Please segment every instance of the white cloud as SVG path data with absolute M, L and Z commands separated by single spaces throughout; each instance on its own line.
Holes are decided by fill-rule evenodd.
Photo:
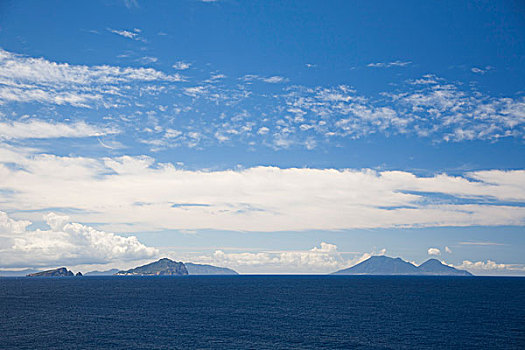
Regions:
M 169 138 L 175 138 L 183 134 L 182 133 L 182 132 L 178 130 L 174 129 L 166 129 L 166 132 L 164 137 Z
M 446 84 L 444 80 L 432 75 L 426 75 L 419 79 L 409 82 L 398 92 L 381 94 L 389 100 L 382 101 L 358 95 L 352 88 L 344 85 L 333 87 L 321 87 L 313 88 L 296 86 L 288 88 L 286 94 L 282 95 L 288 111 L 301 111 L 301 118 L 310 121 L 303 124 L 297 137 L 303 139 L 314 133 L 318 140 L 323 134 L 332 137 L 357 138 L 380 133 L 385 135 L 406 134 L 413 136 L 431 138 L 437 141 L 460 142 L 475 140 L 496 140 L 506 137 L 518 138 L 523 135 L 525 120 L 525 98 L 494 98 L 456 84 Z M 277 107 L 275 113 L 280 113 Z
M 46 138 L 55 138 L 66 137 L 71 138 L 99 136 L 118 133 L 117 130 L 109 128 L 103 128 L 88 124 L 82 121 L 71 123 L 50 122 L 39 120 L 28 120 L 30 121 L 12 122 L 0 122 L 0 140 L 22 139 L 33 138 L 37 138 L 41 139 Z
M 445 248 L 445 252 L 449 254 L 452 254 L 452 250 L 447 246 Z
M 169 75 L 151 68 L 134 68 L 102 65 L 102 66 L 71 65 L 67 63 L 57 63 L 41 58 L 32 58 L 14 54 L 0 49 L 0 104 L 12 101 L 21 102 L 36 102 L 63 105 L 68 104 L 79 107 L 87 107 L 94 103 L 101 102 L 105 98 L 113 97 L 119 94 L 121 83 L 167 81 L 172 82 L 181 81 L 182 77 L 176 74 Z
M 196 97 L 203 94 L 207 93 L 207 90 L 205 86 L 197 86 L 193 87 L 185 88 L 184 91 L 185 94 L 192 97 Z
M 149 64 L 154 63 L 158 61 L 158 58 L 150 56 L 145 56 L 137 60 L 144 64 Z
M 245 81 L 260 81 L 273 84 L 280 83 L 288 82 L 289 81 L 287 78 L 280 76 L 271 76 L 267 77 L 251 74 L 242 77 L 241 79 Z
M 135 236 L 125 237 L 97 230 L 91 227 L 76 223 L 71 223 L 67 216 L 62 216 L 50 213 L 43 216 L 50 229 L 44 230 L 40 229 L 28 230 L 29 221 L 22 221 L 11 219 L 5 212 L 0 212 L 0 265 L 5 267 L 52 266 L 67 264 L 72 265 L 86 263 L 105 263 L 117 260 L 134 260 L 155 257 L 158 253 L 157 249 L 148 247 L 139 242 Z
M 437 248 L 429 248 L 427 252 L 429 256 L 430 255 L 440 255 L 441 253 L 441 251 Z
M 174 64 L 173 65 L 172 67 L 177 70 L 185 70 L 191 67 L 191 63 L 187 63 L 182 61 L 179 61 Z
M 498 263 L 489 259 L 485 261 L 480 261 L 474 262 L 467 260 L 463 261 L 461 265 L 454 265 L 454 267 L 467 270 L 472 273 L 478 275 L 485 275 L 518 274 L 525 275 L 525 265 L 521 264 L 510 264 Z
M 485 68 L 481 68 L 475 67 L 471 68 L 471 71 L 474 73 L 478 74 L 482 74 L 482 75 L 489 71 L 490 70 L 494 68 L 490 66 L 486 66 Z
M 80 107 L 119 107 L 132 106 L 155 108 L 156 99 L 148 98 L 162 95 L 175 99 L 179 107 L 172 109 L 180 118 L 177 128 L 183 131 L 198 131 L 206 142 L 199 143 L 202 148 L 224 141 L 219 135 L 229 137 L 232 143 L 238 142 L 250 145 L 260 144 L 277 149 L 298 147 L 310 149 L 337 142 L 343 138 L 356 139 L 376 134 L 424 137 L 443 142 L 459 142 L 523 137 L 525 121 L 525 97 L 494 97 L 484 94 L 465 84 L 452 83 L 429 73 L 399 86 L 392 92 L 385 92 L 375 99 L 360 95 L 348 85 L 308 87 L 300 86 L 276 87 L 272 94 L 251 89 L 251 81 L 274 83 L 286 83 L 288 79 L 278 75 L 272 76 L 247 75 L 239 79 L 248 83 L 234 85 L 221 74 L 210 73 L 210 78 L 203 80 L 194 79 L 190 86 L 180 89 L 174 88 L 170 83 L 184 80 L 180 74 L 169 74 L 150 68 L 138 68 L 111 66 L 88 66 L 54 62 L 41 58 L 31 58 L 0 50 L 0 105 L 12 102 L 31 102 Z M 270 129 L 275 135 L 273 142 L 255 131 Z M 223 125 L 227 122 L 230 129 L 246 128 L 250 131 L 229 134 Z M 180 60 L 173 65 L 177 69 L 187 69 L 191 64 Z M 167 125 L 173 117 L 166 113 L 156 122 Z M 152 145 L 166 141 L 149 139 L 145 140 Z M 132 125 L 149 122 L 137 117 Z M 147 56 L 140 59 L 152 63 L 156 58 Z M 237 117 L 242 113 L 252 117 L 245 117 L 242 124 Z M 151 125 L 140 125 L 140 130 L 153 129 Z M 395 61 L 387 64 L 401 65 L 407 62 Z M 177 143 L 176 147 L 190 145 L 194 143 Z M 204 112 L 211 107 L 217 114 Z M 131 124 L 122 120 L 123 128 Z M 224 115 L 231 116 L 228 120 L 222 120 Z M 251 103 L 240 103 L 247 100 Z
M 397 61 L 388 62 L 384 62 L 370 63 L 367 65 L 368 67 L 377 68 L 382 68 L 399 67 L 403 67 L 411 64 L 413 62 L 407 61 L 401 61 L 397 60 Z
M 505 244 L 494 242 L 459 242 L 460 245 L 478 246 L 501 246 Z
M 150 68 L 136 68 L 112 66 L 105 65 L 99 66 L 71 65 L 67 63 L 57 63 L 41 58 L 32 58 L 14 54 L 0 49 L 0 80 L 2 84 L 13 85 L 17 83 L 37 84 L 54 86 L 59 85 L 80 85 L 103 84 L 114 84 L 120 82 L 130 82 L 135 80 L 144 81 L 166 80 L 167 81 L 179 81 L 182 79 L 177 75 L 168 75 Z
M 115 227 L 123 222 L 130 223 L 130 229 L 160 230 L 165 229 L 202 229 L 267 231 L 321 229 L 330 230 L 379 227 L 413 227 L 491 225 L 523 225 L 525 221 L 525 208 L 512 204 L 525 201 L 525 171 L 496 171 L 468 173 L 462 177 L 440 174 L 430 177 L 419 177 L 409 172 L 395 171 L 352 170 L 262 167 L 235 170 L 213 171 L 194 171 L 178 169 L 171 164 L 158 164 L 150 157 L 124 157 L 99 159 L 38 154 L 0 146 L 0 182 L 9 195 L 0 194 L 4 210 L 42 210 L 46 208 L 74 208 L 80 210 L 75 216 L 79 221 L 98 222 Z M 197 131 L 178 136 L 195 148 L 203 137 Z M 207 203 L 206 207 L 174 208 L 173 203 Z M 458 204 L 458 199 L 469 199 L 469 204 Z M 450 201 L 443 200 L 443 194 L 451 197 Z M 433 193 L 438 194 L 440 200 L 434 200 Z M 137 201 L 150 204 L 136 206 Z M 487 200 L 497 205 L 487 204 Z
M 464 269 L 481 270 L 502 270 L 506 268 L 506 264 L 499 264 L 491 260 L 483 261 L 473 262 L 466 260 L 459 266 L 457 266 Z
M 483 95 L 476 91 L 465 91 L 452 84 L 437 84 L 427 84 L 419 90 L 390 95 L 397 104 L 396 109 L 400 110 L 404 107 L 403 117 L 409 122 L 410 129 L 414 130 L 418 135 L 425 137 L 435 135 L 445 141 L 494 140 L 504 137 L 516 137 L 523 134 L 523 126 L 525 122 L 525 99 L 493 98 Z
M 286 82 L 287 80 L 286 78 L 279 76 L 270 76 L 272 77 L 262 78 L 262 82 L 263 81 L 267 83 L 279 83 Z
M 210 256 L 201 256 L 193 259 L 201 263 L 208 263 L 220 266 L 227 266 L 244 273 L 264 273 L 270 271 L 274 273 L 328 273 L 351 266 L 369 258 L 373 254 L 369 253 L 361 254 L 353 252 L 349 253 L 339 252 L 336 245 L 324 242 L 321 242 L 319 247 L 315 247 L 309 250 L 271 251 L 247 252 L 238 252 L 228 253 L 222 250 L 217 250 Z M 349 254 L 353 258 L 347 258 Z
M 120 30 L 112 29 L 108 28 L 108 32 L 109 30 L 110 32 L 129 39 L 146 42 L 147 41 L 138 35 L 142 32 L 140 29 L 136 28 L 131 31 L 129 30 Z
M 270 130 L 266 127 L 262 127 L 258 129 L 257 134 L 262 135 L 264 135 L 268 133 L 269 131 Z
M 354 90 L 344 84 L 338 87 L 309 89 L 303 87 L 289 89 L 288 94 L 284 96 L 289 111 L 300 111 L 301 118 L 307 118 L 311 123 L 300 126 L 301 131 L 325 135 L 329 134 L 333 136 L 357 138 L 380 132 L 404 133 L 410 124 L 410 120 L 389 107 L 377 107 L 365 98 L 355 94 Z
M 222 143 L 223 142 L 229 141 L 230 139 L 229 137 L 219 132 L 216 132 L 215 134 L 215 138 L 220 142 Z
M 32 102 L 47 103 L 59 105 L 64 105 L 68 104 L 77 107 L 83 107 L 87 108 L 91 104 L 102 100 L 102 95 L 95 93 L 67 92 L 46 91 L 45 89 L 36 88 L 28 88 L 8 87 L 0 87 L 0 105 L 6 102 Z
M 107 29 L 111 32 L 118 35 L 122 36 L 126 38 L 132 39 L 136 39 L 138 36 L 138 34 L 137 33 L 124 30 L 121 30 Z

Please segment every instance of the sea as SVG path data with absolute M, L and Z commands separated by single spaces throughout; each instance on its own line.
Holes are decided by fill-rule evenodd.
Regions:
M 303 276 L 241 276 L 125 277 L 10 278 L 0 278 L 0 349 L 283 349 L 525 349 L 525 278 L 485 277 Z

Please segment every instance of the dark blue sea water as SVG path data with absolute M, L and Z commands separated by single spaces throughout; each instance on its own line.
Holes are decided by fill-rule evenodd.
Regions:
M 236 276 L 206 277 L 189 276 L 181 278 L 153 277 L 15 278 L 0 278 L 0 349 L 525 349 L 525 278 L 383 277 L 321 276 Z

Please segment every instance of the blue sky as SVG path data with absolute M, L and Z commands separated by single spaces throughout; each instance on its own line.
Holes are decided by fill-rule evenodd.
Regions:
M 397 256 L 419 263 L 431 256 L 479 274 L 524 274 L 525 173 L 524 6 L 519 1 L 477 2 L 407 1 L 402 3 L 335 1 L 258 2 L 189 0 L 164 2 L 122 1 L 100 2 L 1 2 L 0 9 L 0 230 L 0 268 L 47 267 L 65 264 L 83 269 L 130 266 L 165 255 L 181 260 L 225 265 L 247 273 L 323 273 L 346 267 L 376 253 Z

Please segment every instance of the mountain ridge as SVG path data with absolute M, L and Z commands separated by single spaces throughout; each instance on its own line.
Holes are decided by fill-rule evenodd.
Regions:
M 394 275 L 417 276 L 473 276 L 471 273 L 465 270 L 460 270 L 442 263 L 436 259 L 430 259 L 417 266 L 398 257 L 394 258 L 386 256 L 373 256 L 351 267 L 336 271 L 331 274 L 336 275 Z
M 71 277 L 75 276 L 75 274 L 71 271 L 64 267 L 60 267 L 62 268 L 58 268 L 39 272 L 32 273 L 25 275 L 28 277 Z M 80 272 L 76 275 L 78 276 L 83 276 Z
M 235 270 L 229 268 L 213 266 L 214 265 L 202 264 L 188 263 L 184 262 L 186 267 L 189 275 L 239 275 Z

